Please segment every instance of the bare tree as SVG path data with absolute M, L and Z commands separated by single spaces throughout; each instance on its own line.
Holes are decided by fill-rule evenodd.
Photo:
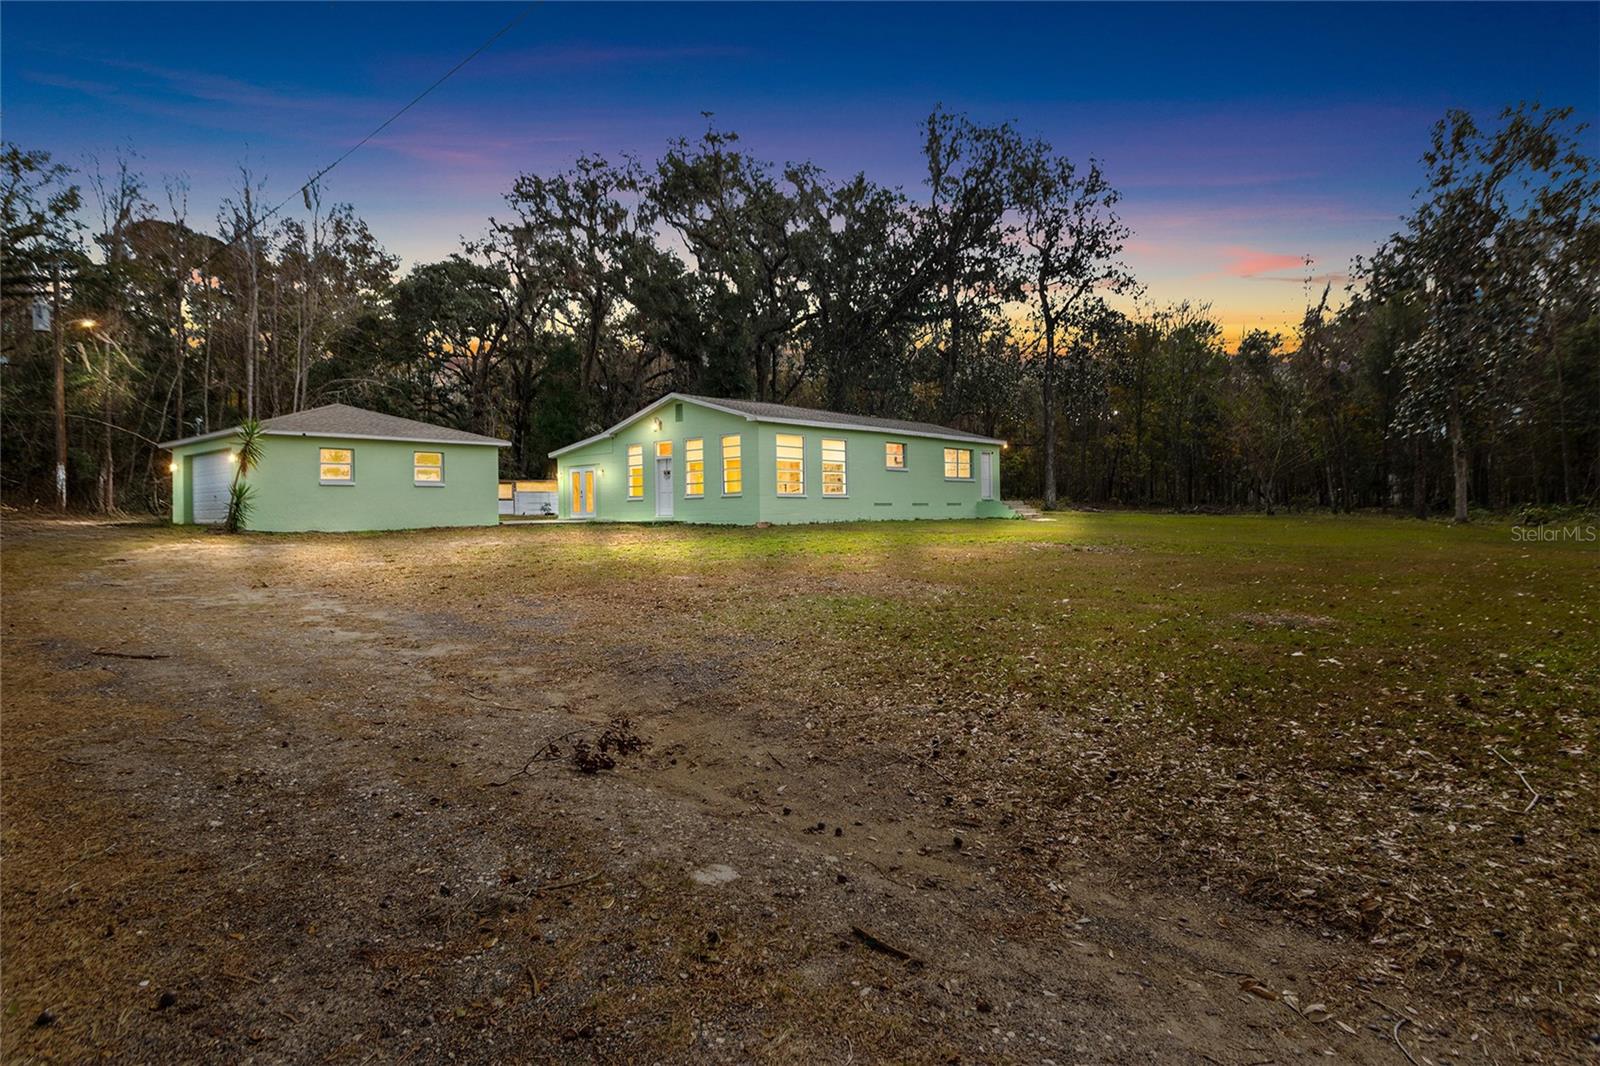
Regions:
M 261 234 L 260 200 L 265 182 L 255 176 L 248 163 L 239 164 L 240 185 L 238 198 L 224 201 L 220 224 L 227 233 L 239 263 L 246 304 L 244 333 L 245 417 L 257 417 L 257 368 L 259 360 L 260 326 L 261 265 L 265 251 Z

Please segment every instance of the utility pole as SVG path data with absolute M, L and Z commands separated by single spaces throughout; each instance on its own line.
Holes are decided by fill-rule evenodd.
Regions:
M 63 327 L 61 304 L 61 276 L 59 256 L 53 265 L 52 280 L 52 327 L 54 346 L 54 412 L 56 447 L 55 482 L 58 509 L 65 511 L 67 506 L 67 439 L 65 401 L 65 361 Z

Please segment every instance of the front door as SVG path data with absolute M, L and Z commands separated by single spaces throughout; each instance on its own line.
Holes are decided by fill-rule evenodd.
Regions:
M 656 464 L 657 469 L 655 503 L 655 515 L 660 518 L 672 518 L 674 506 L 672 472 L 672 460 L 670 456 L 657 457 Z
M 595 472 L 593 468 L 570 471 L 570 493 L 569 518 L 592 518 L 595 514 Z
M 993 484 L 993 453 L 983 451 L 980 455 L 980 498 L 985 501 L 994 499 Z

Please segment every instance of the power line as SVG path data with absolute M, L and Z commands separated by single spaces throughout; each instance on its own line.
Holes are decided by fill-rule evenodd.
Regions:
M 231 248 L 242 236 L 253 236 L 257 226 L 270 220 L 297 196 L 303 196 L 323 177 L 368 143 L 524 20 L 539 0 L 522 7 L 518 14 L 451 68 L 337 158 L 317 172 L 293 192 L 257 219 L 241 234 L 236 234 L 205 259 L 201 265 L 203 275 L 214 258 Z

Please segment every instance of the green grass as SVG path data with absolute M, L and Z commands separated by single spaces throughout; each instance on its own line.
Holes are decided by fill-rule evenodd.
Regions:
M 1600 975 L 1586 946 L 1600 941 L 1600 788 L 1595 769 L 1600 753 L 1600 549 L 1591 543 L 1519 543 L 1508 525 L 1453 526 L 1377 517 L 1225 517 L 1064 513 L 1047 522 L 972 522 L 739 529 L 545 528 L 512 540 L 548 589 L 616 600 L 615 626 L 631 626 L 645 589 L 672 606 L 674 623 L 653 634 L 657 647 L 693 658 L 710 642 L 760 648 L 743 659 L 750 689 L 812 708 L 831 743 L 876 745 L 937 761 L 961 802 L 1002 811 L 1017 842 L 1083 840 L 1150 876 L 1232 888 L 1311 925 L 1370 941 L 1410 980 L 1439 979 L 1493 1000 L 1513 988 L 1561 1022 L 1596 1007 L 1579 993 Z M 1532 811 L 1514 765 L 1542 795 Z

